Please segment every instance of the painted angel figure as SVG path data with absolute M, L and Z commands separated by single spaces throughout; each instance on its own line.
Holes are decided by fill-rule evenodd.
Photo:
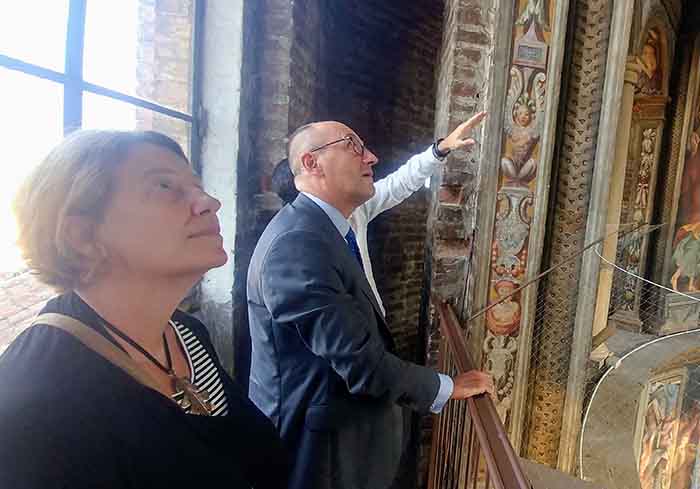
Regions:
M 536 73 L 529 88 L 526 84 L 522 71 L 514 66 L 511 70 L 510 88 L 507 95 L 505 129 L 509 144 L 506 148 L 506 153 L 501 160 L 501 170 L 510 182 L 519 185 L 525 185 L 535 177 L 538 164 L 532 156 L 541 136 L 544 124 L 545 93 L 546 87 L 546 76 L 543 72 Z
M 516 22 L 517 25 L 526 25 L 533 21 L 538 22 L 543 29 L 548 31 L 550 30 L 549 21 L 549 3 L 545 0 L 529 0 L 529 2 Z

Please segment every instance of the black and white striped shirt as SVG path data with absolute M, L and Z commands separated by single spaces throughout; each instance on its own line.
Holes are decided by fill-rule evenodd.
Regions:
M 223 384 L 216 366 L 209 355 L 196 336 L 184 325 L 175 321 L 170 321 L 184 350 L 191 374 L 189 381 L 199 389 L 207 391 L 212 405 L 212 416 L 223 416 L 228 414 L 228 406 Z M 173 394 L 173 399 L 182 407 L 183 391 Z M 184 409 L 187 414 L 190 410 L 189 406 Z

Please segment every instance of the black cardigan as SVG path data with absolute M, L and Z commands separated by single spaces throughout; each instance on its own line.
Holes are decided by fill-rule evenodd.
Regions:
M 286 486 L 287 459 L 273 426 L 248 399 L 222 369 L 205 328 L 197 319 L 178 311 L 172 318 L 187 326 L 196 335 L 219 369 L 228 400 L 230 415 L 218 417 L 189 415 L 161 394 L 144 386 L 66 333 L 51 326 L 37 325 L 21 334 L 0 357 L 0 487 L 17 489 L 86 488 L 174 488 L 178 487 L 217 488 L 282 488 Z M 104 330 L 97 314 L 73 292 L 51 299 L 42 312 L 59 312 L 76 318 L 111 339 Z

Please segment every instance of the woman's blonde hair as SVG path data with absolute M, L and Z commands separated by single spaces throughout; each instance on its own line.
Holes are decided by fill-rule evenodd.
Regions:
M 72 216 L 89 217 L 97 223 L 101 222 L 113 191 L 115 172 L 127 158 L 131 150 L 142 144 L 151 144 L 166 148 L 186 160 L 186 156 L 178 143 L 167 136 L 156 132 L 84 130 L 75 132 L 63 140 L 25 180 L 15 198 L 14 209 L 18 224 L 18 245 L 30 269 L 37 274 L 41 281 L 61 291 L 74 289 L 82 284 L 88 283 L 101 264 L 87 258 L 71 247 L 67 236 L 68 218 Z

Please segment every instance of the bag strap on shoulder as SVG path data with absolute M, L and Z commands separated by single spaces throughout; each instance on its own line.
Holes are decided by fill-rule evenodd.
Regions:
M 67 315 L 56 313 L 43 313 L 36 317 L 29 326 L 40 325 L 46 325 L 54 327 L 72 335 L 85 346 L 101 356 L 128 374 L 143 385 L 159 392 L 157 385 L 151 375 L 137 365 L 130 356 L 107 339 L 80 321 Z

